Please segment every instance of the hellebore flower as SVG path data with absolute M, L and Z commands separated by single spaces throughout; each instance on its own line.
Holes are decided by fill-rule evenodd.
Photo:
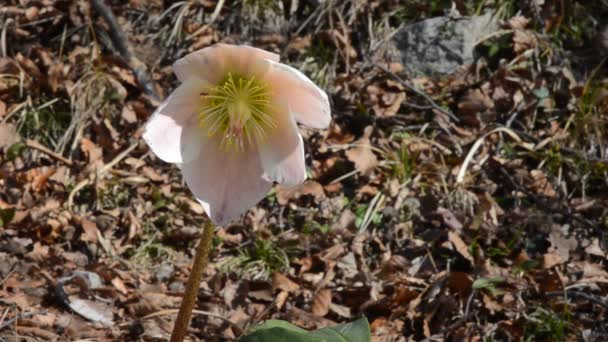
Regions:
M 223 226 L 238 217 L 264 197 L 274 182 L 289 185 L 301 184 L 306 178 L 303 141 L 298 129 L 296 122 L 312 128 L 326 128 L 330 121 L 330 109 L 327 95 L 302 73 L 291 67 L 280 63 L 278 55 L 254 47 L 217 44 L 192 53 L 175 62 L 173 66 L 176 75 L 181 84 L 158 108 L 147 123 L 143 137 L 154 153 L 165 162 L 180 164 L 185 181 L 212 221 Z

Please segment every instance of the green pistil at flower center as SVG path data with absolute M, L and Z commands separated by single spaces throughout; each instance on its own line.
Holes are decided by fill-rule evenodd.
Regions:
M 199 123 L 201 127 L 205 128 L 208 135 L 213 136 L 221 133 L 221 146 L 228 149 L 245 151 L 246 143 L 250 145 L 262 141 L 267 135 L 269 130 L 275 128 L 276 124 L 270 113 L 270 92 L 268 86 L 252 77 L 248 78 L 228 73 L 227 77 L 216 86 L 209 89 L 201 95 L 204 103 L 199 114 Z

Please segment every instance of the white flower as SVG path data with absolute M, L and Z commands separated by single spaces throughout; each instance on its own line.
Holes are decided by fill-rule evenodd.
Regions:
M 296 69 L 280 63 L 278 55 L 254 47 L 217 44 L 190 54 L 174 63 L 173 68 L 181 84 L 158 108 L 145 126 L 144 139 L 159 158 L 167 162 L 180 164 L 186 183 L 214 223 L 224 225 L 237 218 L 264 197 L 274 182 L 290 185 L 300 184 L 306 177 L 303 142 L 295 122 L 314 128 L 326 128 L 330 121 L 330 109 L 327 95 L 308 78 Z

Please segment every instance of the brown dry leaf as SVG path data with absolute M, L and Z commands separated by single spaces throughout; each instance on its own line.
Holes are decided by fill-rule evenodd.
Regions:
M 356 215 L 349 209 L 345 209 L 340 215 L 338 220 L 332 225 L 332 230 L 340 230 L 338 231 L 349 230 L 355 228 L 356 219 L 357 219 Z
M 238 245 L 242 243 L 243 239 L 243 234 L 240 233 L 232 234 L 226 231 L 224 228 L 220 228 L 220 229 L 216 231 L 216 233 L 217 237 L 221 238 L 225 243 L 234 245 Z
M 352 316 L 351 308 L 347 306 L 343 305 L 340 305 L 332 302 L 331 304 L 330 302 L 330 311 L 335 313 L 340 316 L 346 318 L 351 318 Z
M 348 130 L 342 127 L 336 122 L 332 121 L 329 128 L 326 133 L 324 141 L 324 145 L 336 145 L 347 144 L 353 142 L 355 138 Z M 324 152 L 327 151 L 327 146 L 321 146 L 320 152 Z
M 141 173 L 145 176 L 151 180 L 155 182 L 162 182 L 166 180 L 166 175 L 161 175 L 154 169 L 150 167 L 146 166 L 141 169 Z
M 15 305 L 19 307 L 22 311 L 27 311 L 31 306 L 31 304 L 29 300 L 28 301 L 28 296 L 23 292 L 19 292 L 15 293 L 9 294 L 7 296 L 3 296 L 2 301 L 3 303 Z
M 462 224 L 454 214 L 449 210 L 445 208 L 440 207 L 435 211 L 442 216 L 443 222 L 443 223 L 451 229 L 456 231 L 459 232 L 463 229 L 463 225 Z
M 406 94 L 403 92 L 396 93 L 390 92 L 385 92 L 380 98 L 381 102 L 373 107 L 376 115 L 383 117 L 388 117 L 393 116 L 398 113 L 402 103 L 406 100 Z
M 313 181 L 308 181 L 302 184 L 294 186 L 290 186 L 278 185 L 276 188 L 276 194 L 277 200 L 280 205 L 286 205 L 290 200 L 299 198 L 306 195 L 310 195 L 314 197 L 316 203 L 320 203 L 325 197 L 325 193 L 322 185 L 317 182 Z
M 26 327 L 20 326 L 19 329 L 19 334 L 21 335 L 32 336 L 40 338 L 44 340 L 50 341 L 53 340 L 57 340 L 60 336 L 48 330 L 36 327 Z
M 535 36 L 531 31 L 525 30 L 515 30 L 513 36 L 514 50 L 518 55 L 528 50 L 536 47 L 538 42 Z
M 332 300 L 331 289 L 323 289 L 318 291 L 313 300 L 312 307 L 312 313 L 317 316 L 324 317 L 329 311 Z
M 543 256 L 543 266 L 545 269 L 549 269 L 566 261 L 561 257 L 559 253 L 552 251 L 553 252 L 545 253 Z
M 548 179 L 544 172 L 541 170 L 532 170 L 530 173 L 534 181 L 534 187 L 537 193 L 544 196 L 549 197 L 556 197 L 557 193 L 553 188 L 552 183 Z
M 85 234 L 81 236 L 82 241 L 89 241 L 95 244 L 97 243 L 100 233 L 96 223 L 85 218 L 83 218 L 80 222 L 82 228 Z
M 586 247 L 585 248 L 585 252 L 589 254 L 599 256 L 605 258 L 606 254 L 602 248 L 600 247 L 600 243 L 598 238 L 593 238 L 590 244 Z
M 54 314 L 50 312 L 46 312 L 42 313 L 36 314 L 32 316 L 32 321 L 36 322 L 37 325 L 41 327 L 52 327 L 55 323 L 57 319 L 57 315 Z
M 99 322 L 107 326 L 111 326 L 114 324 L 113 319 L 113 313 L 112 308 L 108 305 L 98 302 L 94 302 L 90 300 L 84 299 L 79 298 L 75 296 L 69 296 L 68 303 L 69 308 L 83 317 L 93 322 Z
M 286 320 L 293 324 L 297 325 L 306 329 L 317 329 L 335 325 L 337 324 L 334 321 L 315 315 L 300 309 L 294 306 L 294 307 L 289 308 L 286 314 Z
M 424 336 L 428 338 L 431 337 L 432 334 L 431 331 L 429 320 L 430 319 L 426 318 L 423 321 L 423 330 Z
M 470 261 L 473 266 L 475 264 L 474 260 L 469 251 L 468 245 L 461 239 L 459 235 L 455 233 L 450 231 L 449 233 L 448 231 L 448 237 L 449 241 L 453 244 L 454 248 L 465 258 Z
M 309 47 L 310 47 L 311 43 L 311 38 L 310 34 L 302 37 L 294 37 L 289 43 L 286 48 L 286 53 L 289 54 L 294 54 L 304 50 Z
M 458 104 L 459 113 L 470 115 L 474 115 L 485 111 L 494 107 L 494 101 L 490 97 L 485 94 L 479 89 L 475 89 L 470 91 L 462 98 Z
M 201 215 L 204 213 L 204 209 L 202 205 L 197 201 L 192 200 L 190 197 L 182 196 L 176 196 L 174 199 L 176 203 L 187 205 L 188 207 L 194 214 Z
M 582 269 L 583 273 L 582 278 L 576 282 L 577 284 L 584 283 L 601 283 L 608 284 L 608 272 L 603 269 L 600 265 L 592 263 L 587 262 L 578 263 L 579 269 Z
M 25 10 L 25 16 L 28 21 L 32 21 L 38 18 L 39 10 L 37 7 L 33 6 L 28 8 Z
M 113 65 L 112 70 L 116 76 L 117 75 L 119 79 L 128 84 L 135 87 L 139 84 L 137 83 L 136 77 L 132 70 L 118 67 Z
M 544 292 L 559 291 L 563 289 L 563 285 L 562 280 L 559 275 L 559 273 L 552 269 L 548 269 L 543 271 L 539 276 L 537 280 L 539 284 L 539 289 Z
M 30 59 L 24 56 L 20 53 L 18 53 L 15 58 L 15 59 L 18 63 L 26 72 L 31 78 L 38 80 L 43 80 L 44 76 L 36 64 Z
M 98 166 L 103 164 L 102 159 L 103 154 L 103 150 L 98 146 L 90 140 L 86 138 L 82 138 L 80 144 L 81 149 L 87 156 L 88 154 L 88 159 L 89 165 Z
M 364 132 L 364 136 L 360 139 L 355 142 L 354 147 L 346 151 L 345 154 L 349 161 L 354 162 L 356 169 L 360 171 L 364 175 L 369 175 L 374 169 L 378 164 L 378 160 L 376 156 L 372 151 L 371 142 L 369 138 L 371 135 L 373 127 L 367 126 Z
M 47 169 L 35 176 L 33 180 L 32 181 L 32 187 L 34 191 L 39 192 L 44 189 L 50 177 L 55 173 L 56 169 L 54 168 L 47 168 Z
M 277 290 L 278 289 L 289 292 L 295 292 L 299 290 L 299 285 L 295 282 L 290 279 L 286 276 L 280 273 L 277 272 L 272 275 L 272 286 L 273 290 Z
M 523 30 L 527 26 L 530 21 L 530 19 L 520 15 L 516 15 L 508 20 L 508 24 L 512 29 L 516 29 Z
M 287 291 L 281 291 L 277 296 L 275 302 L 276 307 L 279 309 L 281 309 L 289 296 L 289 292 Z
M 448 274 L 448 285 L 452 293 L 458 293 L 461 299 L 468 298 L 472 288 L 473 281 L 469 275 L 464 272 L 453 271 Z
M 560 257 L 563 262 L 567 262 L 570 258 L 570 252 L 575 250 L 578 246 L 577 240 L 573 237 L 567 238 L 560 232 L 555 230 L 549 234 L 549 240 L 551 244 L 551 249 L 550 247 L 549 252 L 556 252 Z
M 125 285 L 123 281 L 118 277 L 114 277 L 111 282 L 114 287 L 121 293 L 124 295 L 126 295 L 128 294 L 128 290 Z
M 271 288 L 266 288 L 268 289 L 263 289 L 251 291 L 248 291 L 247 296 L 254 299 L 262 301 L 271 302 L 275 301 L 275 297 Z
M 63 63 L 57 63 L 51 65 L 48 71 L 48 82 L 53 92 L 56 92 L 63 87 L 65 87 L 64 67 Z
M 135 112 L 130 105 L 124 105 L 121 114 L 121 116 L 125 121 L 126 122 L 131 124 L 137 122 L 137 117 Z
M 500 304 L 485 294 L 482 294 L 482 299 L 486 309 L 489 310 L 492 315 L 493 315 L 498 312 L 502 312 L 505 308 Z
M 49 254 L 49 246 L 42 245 L 40 242 L 36 242 L 32 251 L 26 254 L 26 258 L 33 261 L 38 262 L 42 262 L 48 258 Z
M 20 140 L 20 136 L 17 131 L 15 127 L 11 124 L 4 123 L 0 123 L 0 149 L 4 149 L 9 147 L 16 143 Z M 1 107 L 0 110 L 1 112 Z

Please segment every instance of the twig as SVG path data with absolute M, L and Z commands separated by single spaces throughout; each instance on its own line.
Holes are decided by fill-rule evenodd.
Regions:
M 501 165 L 499 169 L 502 174 L 511 183 L 513 187 L 530 198 L 540 209 L 549 213 L 565 213 L 567 216 L 589 228 L 593 229 L 595 231 L 599 234 L 603 234 L 603 230 L 597 225 L 593 222 L 589 220 L 579 216 L 571 212 L 568 207 L 563 207 L 559 202 L 557 203 L 558 207 L 551 207 L 549 203 L 545 200 L 526 189 L 525 187 L 515 181 L 511 174 Z
M 0 285 L 2 285 L 16 270 L 17 266 L 18 265 L 14 264 L 11 269 L 1 281 L 0 279 Z
M 470 309 L 473 301 L 477 293 L 477 289 L 473 289 L 473 290 L 468 298 L 463 316 L 447 327 L 446 332 L 450 332 L 458 328 L 468 322 L 470 314 Z
M 590 157 L 583 155 L 577 151 L 572 149 L 560 146 L 556 146 L 560 153 L 573 157 L 577 158 L 580 160 L 595 163 L 608 163 L 608 159 L 604 159 L 595 157 Z M 540 144 L 541 140 L 521 130 L 515 129 L 510 129 L 514 132 L 535 144 Z
M 118 155 L 109 163 L 103 166 L 97 173 L 97 177 L 101 176 L 107 172 L 115 165 L 123 159 L 134 149 L 138 146 L 139 142 L 135 142 L 130 146 Z M 91 174 L 81 181 L 73 188 L 68 197 L 68 202 L 67 200 L 68 209 L 72 207 L 74 196 L 83 188 L 91 182 L 91 179 L 90 175 L 94 173 L 92 171 Z
M 225 0 L 219 0 L 217 3 L 215 8 L 211 16 L 208 24 L 211 25 L 216 20 L 220 13 L 223 7 Z
M 196 303 L 198 291 L 203 274 L 208 262 L 208 258 L 214 233 L 214 225 L 209 223 L 204 226 L 203 233 L 197 248 L 191 272 L 187 282 L 186 289 L 171 336 L 170 342 L 182 342 L 187 332 L 193 310 Z
M 382 65 L 377 63 L 373 63 L 373 65 L 392 77 L 409 90 L 424 98 L 433 108 L 445 114 L 449 117 L 456 122 L 460 121 L 458 117 L 457 117 L 450 111 L 438 105 L 429 95 L 415 87 L 413 84 L 404 80 L 393 72 L 388 69 Z
M 116 19 L 110 7 L 109 7 L 101 0 L 91 0 L 92 7 L 104 18 L 108 25 L 108 33 L 113 45 L 135 74 L 139 84 L 144 92 L 158 101 L 159 97 L 154 88 L 151 77 L 149 75 L 146 65 L 142 62 L 133 54 L 125 36 Z
M 34 312 L 26 312 L 22 313 L 19 313 L 14 317 L 13 318 L 8 320 L 0 325 L 0 331 L 7 327 L 12 325 L 14 323 L 20 319 L 30 317 L 37 313 Z
M 477 290 L 478 289 L 473 289 L 473 290 L 467 301 L 464 314 L 464 320 L 465 322 L 468 321 L 470 313 L 470 308 L 474 298 L 476 296 Z
M 513 138 L 516 142 L 521 143 L 522 141 L 520 137 L 511 129 L 504 127 L 498 127 L 485 134 L 476 141 L 471 148 L 459 170 L 458 174 L 456 178 L 456 183 L 463 183 L 466 171 L 473 157 L 476 152 L 480 147 L 486 138 L 490 135 L 498 132 L 502 132 L 506 133 Z
M 68 166 L 72 166 L 73 165 L 72 161 L 66 158 L 59 154 L 52 151 L 38 142 L 34 140 L 29 139 L 27 140 L 26 141 L 26 146 L 35 149 L 48 155 L 68 165 Z
M 550 297 L 554 297 L 565 296 L 566 298 L 569 296 L 582 298 L 590 301 L 603 307 L 608 309 L 608 303 L 605 301 L 591 294 L 580 291 L 572 290 L 567 290 L 563 291 L 555 291 L 547 292 L 546 295 Z
M 229 324 L 237 330 L 237 334 L 242 334 L 243 330 L 238 324 L 225 317 L 221 315 L 212 313 L 207 311 L 199 310 L 194 309 L 192 312 L 193 314 L 205 316 L 214 318 L 219 319 Z M 145 320 L 161 316 L 178 313 L 178 309 L 167 309 L 165 310 L 161 310 L 147 315 L 140 318 L 140 320 Z M 133 324 L 133 322 L 129 322 L 125 323 L 122 323 L 118 326 L 127 326 Z

